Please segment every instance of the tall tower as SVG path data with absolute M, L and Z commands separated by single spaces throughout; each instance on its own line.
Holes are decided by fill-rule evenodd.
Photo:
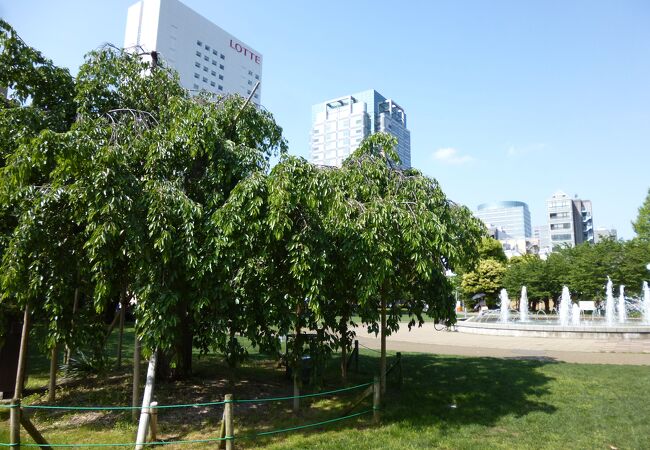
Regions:
M 592 214 L 592 205 L 590 200 L 572 199 L 564 192 L 558 190 L 547 202 L 548 222 L 551 246 L 555 247 L 563 245 L 574 246 L 585 242 L 594 243 L 593 219 Z
M 407 127 L 405 110 L 391 99 L 386 98 L 374 90 L 367 90 L 359 93 L 337 98 L 313 105 L 312 110 L 311 150 L 310 161 L 316 164 L 340 166 L 344 159 L 357 149 L 363 138 L 376 132 L 386 132 L 395 136 L 398 141 L 396 150 L 400 159 L 402 168 L 411 168 L 410 147 L 410 132 Z
M 193 91 L 205 90 L 217 94 L 238 94 L 244 97 L 249 96 L 257 82 L 261 80 L 263 59 L 260 53 L 177 0 L 140 0 L 128 9 L 124 46 L 128 49 L 140 49 L 144 52 L 156 51 L 163 60 L 178 72 L 182 86 Z M 261 91 L 259 86 L 251 100 L 255 105 L 260 105 Z

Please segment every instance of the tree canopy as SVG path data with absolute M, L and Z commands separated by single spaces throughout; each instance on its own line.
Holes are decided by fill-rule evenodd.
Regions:
M 220 350 L 233 366 L 247 353 L 237 339 L 244 335 L 257 347 L 278 351 L 278 336 L 295 335 L 287 360 L 295 366 L 301 359 L 305 331 L 317 335 L 312 356 L 350 347 L 356 318 L 382 336 L 382 383 L 385 387 L 385 336 L 398 328 L 402 312 L 411 318 L 409 326 L 422 323 L 426 314 L 441 322 L 452 323 L 455 319 L 451 285 L 445 274 L 447 270 L 470 270 L 476 264 L 485 229 L 467 208 L 449 201 L 436 181 L 414 169 L 400 170 L 395 137 L 381 133 L 368 137 L 340 168 L 319 167 L 287 154 L 287 145 L 272 115 L 236 96 L 190 95 L 162 59 L 153 67 L 138 56 L 109 46 L 88 53 L 76 79 L 24 44 L 7 23 L 1 22 L 0 83 L 10 87 L 12 96 L 0 109 L 0 137 L 3 141 L 0 174 L 1 263 L 0 268 L 1 306 L 21 309 L 29 305 L 37 321 L 48 328 L 47 347 L 63 342 L 73 348 L 98 342 L 108 315 L 118 307 L 125 309 L 131 303 L 145 353 L 158 349 L 176 375 L 190 373 L 192 348 Z M 269 160 L 279 155 L 279 162 L 271 169 Z
M 646 241 L 650 241 L 650 188 L 646 197 L 643 204 L 639 207 L 637 219 L 632 223 L 634 231 L 639 239 Z

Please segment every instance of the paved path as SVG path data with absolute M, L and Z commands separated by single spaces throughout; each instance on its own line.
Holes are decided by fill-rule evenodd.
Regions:
M 410 333 L 405 323 L 397 333 L 387 338 L 388 350 L 408 352 L 415 352 L 471 356 L 550 359 L 567 362 L 584 363 L 650 365 L 650 340 L 621 340 L 553 338 L 519 337 L 484 335 L 456 332 L 436 331 L 431 323 L 425 323 L 421 328 L 413 328 Z M 373 349 L 380 349 L 380 339 L 372 334 L 368 334 L 365 329 L 357 328 L 357 335 L 360 345 Z

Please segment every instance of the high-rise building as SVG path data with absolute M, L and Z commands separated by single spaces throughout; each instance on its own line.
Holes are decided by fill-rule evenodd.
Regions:
M 586 242 L 594 243 L 592 208 L 591 201 L 576 198 L 572 199 L 564 192 L 558 190 L 547 202 L 548 222 L 551 246 L 556 247 L 563 245 L 574 246 Z
M 128 8 L 124 47 L 148 53 L 154 51 L 170 66 L 178 71 L 181 84 L 187 89 L 196 91 L 204 90 L 217 94 L 238 94 L 246 98 L 251 94 L 256 83 L 261 80 L 263 58 L 259 52 L 177 0 L 141 0 Z M 255 105 L 260 105 L 261 91 L 259 86 L 251 100 Z
M 594 239 L 595 243 L 599 243 L 606 239 L 610 239 L 617 240 L 617 230 L 613 228 L 599 227 L 594 229 Z
M 365 137 L 376 132 L 387 132 L 395 136 L 398 141 L 397 152 L 400 159 L 402 168 L 411 168 L 410 147 L 410 132 L 407 127 L 405 110 L 392 100 L 386 98 L 373 89 L 362 92 L 330 100 L 313 106 L 312 111 L 311 152 L 310 162 L 317 164 L 336 166 L 340 166 L 343 160 L 357 148 Z
M 549 224 L 533 226 L 533 237 L 537 239 L 539 243 L 540 250 L 543 249 L 550 249 L 551 247 Z
M 479 205 L 474 215 L 485 223 L 488 227 L 492 226 L 498 228 L 498 240 L 502 241 L 510 239 L 526 239 L 532 237 L 530 212 L 527 204 L 519 201 L 502 201 L 498 202 L 487 203 Z

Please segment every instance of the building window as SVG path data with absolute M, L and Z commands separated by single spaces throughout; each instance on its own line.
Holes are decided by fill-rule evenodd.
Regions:
M 252 85 L 252 80 L 248 80 L 248 85 Z
M 197 84 L 193 84 L 193 89 L 199 89 L 199 85 Z
M 221 85 L 219 85 L 218 88 L 220 91 L 223 91 L 223 86 Z
M 224 66 L 223 65 L 219 65 L 219 68 L 222 70 L 224 70 Z
M 212 65 L 216 66 L 217 64 L 218 63 L 214 60 L 212 60 Z
M 254 96 L 255 99 L 258 99 L 259 97 L 258 93 L 257 95 L 256 93 Z
M 194 78 L 198 78 L 197 79 L 201 76 L 197 73 L 194 73 Z
M 204 55 L 204 60 L 207 61 L 209 61 L 209 57 L 206 55 L 205 57 Z
M 202 79 L 204 83 L 207 83 L 208 81 L 207 77 L 203 77 L 203 79 Z
M 201 66 L 202 65 L 198 62 L 195 62 L 195 67 L 200 68 Z
M 203 70 L 204 72 L 208 72 L 208 68 L 205 66 L 204 65 Z
M 200 46 L 202 45 L 202 41 L 198 40 L 197 41 L 197 45 Z
M 255 77 L 256 80 L 259 80 L 259 75 L 256 74 Z
M 251 94 L 251 90 L 247 90 L 247 94 L 250 95 Z
M 211 71 L 211 75 L 214 76 L 216 76 L 216 72 L 215 71 Z
M 218 76 L 219 80 L 223 80 L 224 79 L 223 75 L 219 74 L 221 75 Z
M 216 87 L 215 86 L 216 83 L 213 81 L 211 81 L 210 84 L 212 87 Z
M 249 70 L 248 73 L 249 76 L 252 76 L 253 74 L 253 72 Z
M 220 57 L 222 60 L 225 60 L 225 55 L 223 54 L 221 54 Z
M 199 57 L 201 56 L 201 52 L 200 51 L 196 51 L 196 56 L 200 56 Z
M 211 50 L 209 49 L 211 49 L 209 45 L 206 44 L 205 47 L 206 50 L 209 51 Z
M 219 53 L 215 50 L 212 51 L 213 55 L 217 56 L 218 54 Z

